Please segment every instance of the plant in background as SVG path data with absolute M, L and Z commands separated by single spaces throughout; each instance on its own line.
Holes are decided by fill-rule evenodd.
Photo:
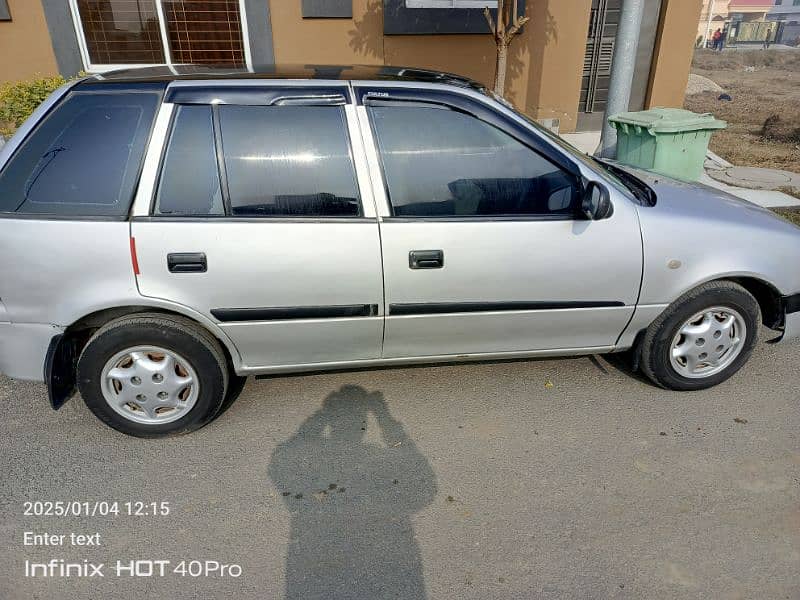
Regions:
M 30 115 L 49 94 L 66 82 L 64 78 L 59 76 L 3 84 L 0 88 L 0 135 L 11 135 Z
M 496 24 L 488 7 L 484 8 L 484 14 L 495 42 L 497 50 L 494 92 L 502 97 L 505 90 L 505 82 L 507 69 L 508 49 L 513 39 L 524 25 L 531 19 L 526 16 L 519 18 L 518 13 L 518 0 L 498 0 L 497 17 Z

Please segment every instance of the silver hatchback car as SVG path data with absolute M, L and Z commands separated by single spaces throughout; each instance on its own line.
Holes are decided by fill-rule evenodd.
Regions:
M 146 437 L 191 431 L 211 421 L 238 394 L 247 375 L 418 363 L 631 351 L 634 364 L 660 387 L 696 391 L 732 376 L 751 356 L 761 322 L 787 339 L 800 335 L 800 230 L 767 211 L 715 190 L 627 169 L 582 155 L 470 81 L 445 73 L 381 67 L 275 70 L 265 74 L 155 68 L 97 75 L 55 91 L 0 152 L 0 371 L 11 377 L 46 382 L 54 409 L 79 389 L 88 407 L 105 423 L 128 434 Z

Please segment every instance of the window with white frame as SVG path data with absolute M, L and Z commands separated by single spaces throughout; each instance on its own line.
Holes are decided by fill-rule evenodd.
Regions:
M 497 8 L 497 0 L 406 0 L 406 8 L 455 8 L 470 9 Z
M 100 71 L 127 65 L 194 64 L 241 66 L 249 64 L 249 48 L 247 43 L 244 0 L 69 0 L 71 7 L 85 68 L 89 71 Z

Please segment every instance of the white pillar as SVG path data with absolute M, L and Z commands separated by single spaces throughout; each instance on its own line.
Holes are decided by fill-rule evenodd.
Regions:
M 712 25 L 713 13 L 714 6 L 715 4 L 715 0 L 709 0 L 707 26 L 703 40 L 703 47 L 706 47 Z

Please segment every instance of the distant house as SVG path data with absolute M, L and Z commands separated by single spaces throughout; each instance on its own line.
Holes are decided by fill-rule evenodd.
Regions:
M 785 4 L 795 2 L 800 3 L 800 0 L 703 0 L 700 21 L 698 27 L 698 37 L 707 40 L 716 29 L 727 30 L 726 44 L 733 44 L 762 43 L 766 41 L 774 42 L 778 27 L 768 19 L 771 9 L 775 8 L 776 2 Z
M 767 19 L 778 23 L 776 42 L 791 45 L 800 45 L 800 12 L 800 0 L 774 0 L 774 4 L 771 8 L 769 13 Z
M 744 22 L 765 21 L 770 10 L 773 6 L 776 0 L 730 0 L 728 11 L 731 23 Z M 787 2 L 792 0 L 783 0 Z
M 714 31 L 724 29 L 729 20 L 729 5 L 732 0 L 703 0 L 698 29 L 698 37 L 705 41 L 711 38 Z

